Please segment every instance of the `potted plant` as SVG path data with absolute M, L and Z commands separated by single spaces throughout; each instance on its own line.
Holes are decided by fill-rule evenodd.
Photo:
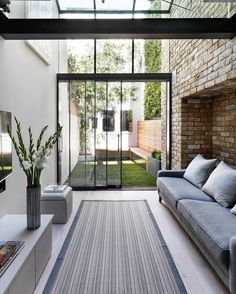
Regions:
M 29 144 L 26 148 L 21 131 L 21 125 L 15 116 L 16 130 L 16 139 L 8 126 L 8 132 L 13 144 L 21 166 L 27 178 L 27 229 L 35 229 L 39 227 L 41 222 L 40 203 L 41 194 L 41 190 L 40 179 L 42 171 L 47 164 L 47 159 L 59 137 L 61 136 L 62 127 L 59 124 L 57 131 L 46 140 L 43 145 L 42 141 L 44 134 L 49 126 L 46 126 L 42 129 L 38 138 L 36 142 L 34 142 L 31 127 L 28 128 L 29 140 Z
M 147 166 L 147 172 L 151 175 L 156 177 L 157 176 L 157 172 L 161 169 L 161 151 L 159 150 L 154 149 L 151 154 L 152 155 L 148 157 Z

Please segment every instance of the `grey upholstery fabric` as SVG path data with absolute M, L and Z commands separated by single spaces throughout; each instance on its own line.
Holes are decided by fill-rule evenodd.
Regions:
M 158 177 L 168 177 L 183 178 L 184 172 L 185 174 L 185 169 L 181 170 L 162 170 L 158 171 Z
M 232 211 L 230 212 L 236 215 L 236 203 L 233 208 L 229 211 Z
M 42 192 L 41 195 L 41 209 L 42 213 L 47 214 L 54 214 L 53 220 L 52 222 L 57 224 L 64 223 L 62 224 L 67 223 L 68 220 L 72 212 L 73 204 L 73 192 L 71 187 L 67 187 L 64 191 L 64 192 L 60 194 L 58 193 L 48 193 Z
M 176 208 L 177 204 L 177 200 L 178 201 L 182 199 L 191 199 L 203 201 L 208 201 L 213 202 L 214 200 L 202 191 L 184 179 L 182 178 L 161 177 L 159 178 L 158 179 L 158 188 L 160 195 L 163 199 L 165 201 L 170 205 L 175 208 Z
M 216 260 L 219 266 L 223 271 L 228 272 L 229 262 L 229 242 L 232 236 L 236 236 L 236 217 L 227 209 L 221 206 L 216 202 L 208 202 L 189 200 L 182 200 L 178 202 L 177 210 L 178 209 L 180 217 L 184 220 L 185 223 L 204 246 L 209 255 Z
M 221 162 L 212 173 L 207 181 L 203 187 L 202 190 L 211 196 L 214 197 L 217 202 L 224 207 L 231 207 L 235 204 L 236 200 L 236 170 L 228 166 L 223 162 Z
M 205 159 L 199 154 L 191 161 L 186 170 L 184 176 L 184 178 L 197 187 L 200 188 L 204 185 L 208 178 L 211 173 L 215 167 L 216 165 L 217 159 L 211 159 L 209 160 Z
M 229 276 L 229 287 L 232 294 L 236 293 L 236 278 L 235 280 L 236 274 L 236 236 L 234 237 L 232 237 L 230 241 L 230 259 Z

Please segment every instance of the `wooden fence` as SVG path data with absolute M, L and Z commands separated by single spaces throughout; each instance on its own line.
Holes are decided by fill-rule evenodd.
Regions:
M 158 120 L 152 120 L 138 121 L 137 125 L 138 133 L 138 147 L 149 152 L 151 152 L 155 149 L 157 150 L 161 150 L 161 119 L 156 119 Z

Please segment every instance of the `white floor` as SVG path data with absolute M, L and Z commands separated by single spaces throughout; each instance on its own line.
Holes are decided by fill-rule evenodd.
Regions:
M 171 254 L 184 283 L 188 293 L 197 294 L 219 294 L 228 293 L 228 292 L 218 277 L 210 267 L 204 258 L 166 207 L 158 202 L 158 195 L 157 191 L 79 191 L 74 193 L 73 213 L 69 221 L 66 225 L 53 225 L 53 248 L 51 257 L 38 284 L 34 294 L 41 294 L 59 253 L 68 231 L 82 199 L 97 200 L 128 200 L 147 199 L 152 212 L 157 222 Z

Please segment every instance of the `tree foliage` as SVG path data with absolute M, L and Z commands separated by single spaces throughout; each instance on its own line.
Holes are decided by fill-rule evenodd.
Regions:
M 144 115 L 146 119 L 157 118 L 155 117 L 160 117 L 161 113 L 161 88 L 160 83 L 153 82 L 149 82 L 145 84 L 144 95 Z M 160 72 L 161 66 L 161 40 L 146 40 L 144 45 L 145 59 L 145 71 L 149 73 L 155 73 Z M 152 9 L 160 9 L 160 0 L 148 0 L 152 3 L 151 6 Z
M 94 119 L 105 110 L 107 110 L 107 103 L 106 96 L 108 99 L 108 104 L 109 110 L 118 111 L 116 106 L 120 103 L 121 95 L 121 86 L 120 82 L 112 82 L 107 84 L 106 82 L 96 82 L 96 93 L 95 90 L 95 86 L 94 82 L 74 81 L 76 82 L 70 82 L 69 92 L 70 90 L 70 103 L 73 103 L 79 111 L 80 119 L 80 135 L 81 151 L 85 151 L 85 136 L 86 132 L 89 132 L 89 119 Z M 131 51 L 128 47 L 124 49 L 124 45 L 104 41 L 97 52 L 96 56 L 97 64 L 97 73 L 109 73 L 122 72 L 127 65 L 127 58 L 124 53 Z M 92 46 L 87 46 L 87 50 L 83 55 L 79 56 L 69 50 L 68 55 L 68 67 L 69 73 L 94 73 L 94 51 Z M 136 88 L 132 83 L 123 83 L 122 90 L 122 101 L 124 102 L 135 97 Z M 96 97 L 96 110 L 94 104 L 95 102 L 95 95 Z

